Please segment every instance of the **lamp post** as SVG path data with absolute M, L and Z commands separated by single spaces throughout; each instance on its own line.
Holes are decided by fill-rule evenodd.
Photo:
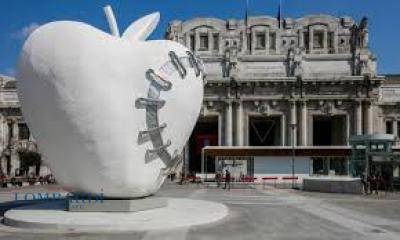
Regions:
M 295 175 L 295 167 L 294 163 L 295 159 L 295 130 L 297 126 L 297 124 L 295 123 L 290 123 L 289 125 L 292 131 L 291 137 L 292 143 L 292 162 L 291 166 L 292 170 L 292 189 L 296 188 L 295 187 L 294 185 Z

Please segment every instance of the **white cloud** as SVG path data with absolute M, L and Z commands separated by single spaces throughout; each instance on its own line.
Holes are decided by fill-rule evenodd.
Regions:
M 18 38 L 23 39 L 27 37 L 36 29 L 40 26 L 37 22 L 33 22 L 26 26 L 25 26 L 21 29 L 13 33 L 13 37 L 14 37 Z
M 15 75 L 15 69 L 13 68 L 7 68 L 6 70 L 5 68 L 5 73 L 7 76 L 14 77 Z

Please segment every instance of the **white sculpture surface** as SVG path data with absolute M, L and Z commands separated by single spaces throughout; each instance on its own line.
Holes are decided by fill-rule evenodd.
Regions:
M 159 13 L 154 13 L 134 22 L 120 38 L 117 29 L 113 29 L 113 36 L 85 23 L 70 21 L 51 22 L 40 27 L 31 34 L 24 44 L 17 68 L 18 88 L 23 114 L 44 157 L 44 161 L 49 165 L 59 183 L 77 192 L 102 193 L 108 197 L 130 198 L 148 196 L 157 191 L 168 173 L 174 166 L 196 122 L 202 104 L 203 92 L 203 67 L 200 61 L 181 44 L 166 40 L 144 41 L 155 28 L 159 19 Z M 115 19 L 109 24 L 115 28 Z

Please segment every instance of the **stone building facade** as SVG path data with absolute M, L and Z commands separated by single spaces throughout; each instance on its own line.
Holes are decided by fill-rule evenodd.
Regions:
M 348 146 L 350 135 L 381 133 L 390 133 L 400 137 L 400 81 L 398 76 L 382 76 L 377 73 L 377 57 L 370 51 L 368 41 L 369 37 L 368 26 L 366 17 L 359 24 L 349 17 L 335 17 L 327 15 L 312 15 L 296 19 L 286 18 L 280 23 L 274 18 L 266 16 L 251 17 L 246 20 L 206 18 L 197 18 L 184 21 L 174 21 L 170 23 L 166 37 L 187 46 L 203 60 L 207 74 L 203 107 L 199 120 L 185 151 L 185 163 L 186 171 L 200 171 L 199 149 L 205 145 L 236 146 L 270 146 L 279 149 L 285 146 L 299 146 L 312 148 L 319 146 Z
M 20 164 L 19 151 L 32 151 L 37 152 L 37 147 L 27 126 L 22 116 L 21 110 L 16 91 L 16 82 L 14 78 L 0 75 L 0 155 L 0 174 L 4 176 L 13 177 L 20 175 Z

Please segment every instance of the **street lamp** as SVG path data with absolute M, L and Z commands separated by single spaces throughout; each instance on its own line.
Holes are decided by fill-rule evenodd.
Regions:
M 296 184 L 294 183 L 295 177 L 295 167 L 294 163 L 295 159 L 295 130 L 297 126 L 297 124 L 295 123 L 290 123 L 289 126 L 291 128 L 292 132 L 291 136 L 292 144 L 292 176 L 292 189 L 296 188 L 295 187 L 294 185 Z

